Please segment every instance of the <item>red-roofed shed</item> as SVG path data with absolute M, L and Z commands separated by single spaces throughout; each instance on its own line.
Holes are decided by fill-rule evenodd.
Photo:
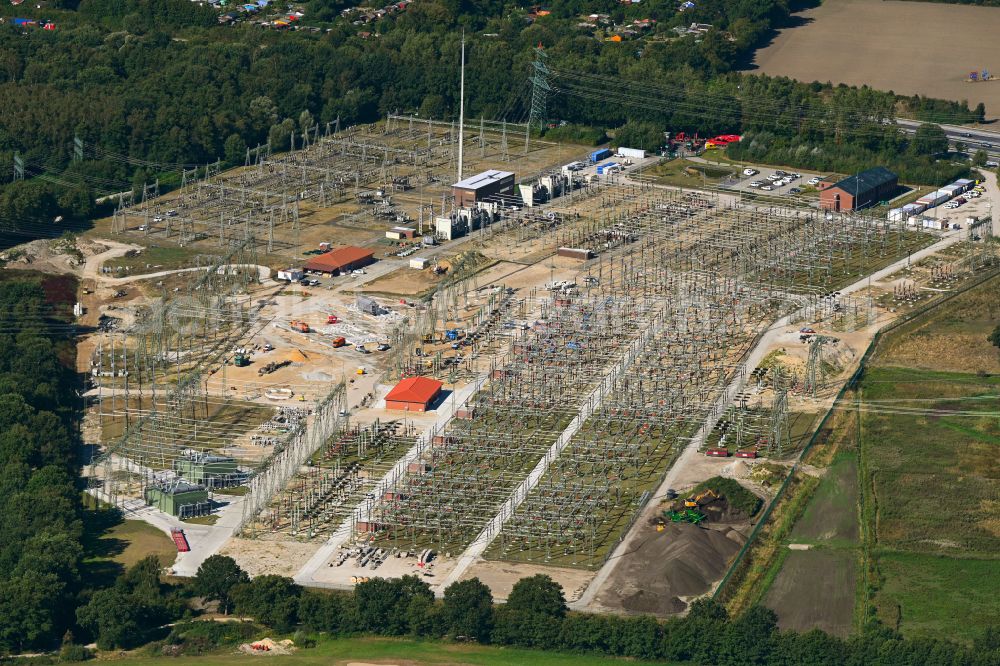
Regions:
M 374 251 L 354 246 L 347 246 L 316 256 L 304 265 L 304 270 L 333 274 L 350 271 L 374 263 Z
M 423 412 L 427 410 L 429 406 L 439 395 L 443 386 L 442 382 L 427 377 L 413 377 L 401 380 L 386 396 L 386 408 L 390 409 Z

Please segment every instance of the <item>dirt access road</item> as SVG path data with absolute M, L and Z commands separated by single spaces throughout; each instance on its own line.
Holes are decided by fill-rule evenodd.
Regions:
M 752 68 L 769 75 L 790 77 L 805 82 L 817 81 L 863 85 L 907 95 L 917 94 L 959 101 L 967 99 L 971 107 L 982 101 L 986 106 L 988 118 L 1000 116 L 1000 81 L 967 83 L 968 72 L 986 69 L 1000 73 L 1000 41 L 996 34 L 1000 21 L 1000 8 L 890 0 L 824 0 L 818 6 L 796 14 L 804 25 L 782 30 L 770 45 L 758 51 Z

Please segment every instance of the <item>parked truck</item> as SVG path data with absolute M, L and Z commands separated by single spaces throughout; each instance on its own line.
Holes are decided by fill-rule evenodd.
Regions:
M 292 320 L 290 323 L 290 327 L 294 330 L 298 331 L 302 333 L 310 333 L 310 328 L 308 324 L 299 320 Z
M 617 150 L 617 157 L 637 159 L 644 159 L 646 156 L 646 151 L 642 149 L 637 149 L 625 147 L 619 147 Z
M 599 162 L 600 160 L 605 159 L 613 155 L 613 151 L 607 148 L 595 150 L 590 155 L 590 161 L 593 163 Z

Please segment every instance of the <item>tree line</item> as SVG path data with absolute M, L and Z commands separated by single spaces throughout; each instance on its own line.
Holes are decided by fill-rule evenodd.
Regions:
M 76 282 L 69 278 L 33 278 L 7 274 L 0 281 L 0 537 L 0 655 L 46 645 L 74 622 L 76 596 L 81 590 L 80 564 L 83 553 L 80 492 L 77 483 L 79 468 L 75 424 L 79 415 L 69 326 L 68 303 L 53 302 L 45 291 L 73 298 Z
M 504 604 L 495 604 L 489 588 L 476 578 L 450 584 L 438 600 L 422 577 L 410 575 L 397 579 L 375 578 L 357 585 L 351 593 L 306 590 L 287 577 L 266 574 L 251 580 L 229 556 L 209 556 L 189 583 L 172 587 L 162 585 L 155 576 L 155 559 L 145 559 L 121 577 L 112 591 L 96 593 L 78 613 L 82 627 L 91 633 L 101 648 L 134 648 L 148 640 L 162 621 L 191 615 L 177 602 L 184 597 L 198 597 L 217 604 L 221 613 L 235 612 L 281 634 L 295 633 L 305 647 L 319 634 L 334 636 L 373 635 L 468 641 L 497 645 L 722 666 L 765 665 L 878 666 L 924 664 L 987 666 L 1000 660 L 1000 631 L 988 630 L 971 647 L 934 639 L 909 640 L 879 626 L 845 640 L 817 631 L 802 633 L 779 631 L 774 611 L 758 606 L 737 617 L 730 617 L 724 606 L 708 598 L 694 601 L 685 617 L 661 621 L 649 616 L 626 617 L 569 612 L 561 587 L 545 574 L 518 580 Z M 150 653 L 166 645 L 170 654 L 205 651 L 206 636 L 247 639 L 250 633 L 231 630 L 195 630 L 186 638 L 190 625 L 152 643 Z

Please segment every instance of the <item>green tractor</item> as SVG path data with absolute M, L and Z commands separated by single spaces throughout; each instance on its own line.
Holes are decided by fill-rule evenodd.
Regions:
M 669 510 L 664 512 L 664 516 L 672 522 L 685 522 L 693 524 L 698 524 L 704 520 L 706 516 L 701 512 L 691 509 L 686 509 L 679 511 Z

